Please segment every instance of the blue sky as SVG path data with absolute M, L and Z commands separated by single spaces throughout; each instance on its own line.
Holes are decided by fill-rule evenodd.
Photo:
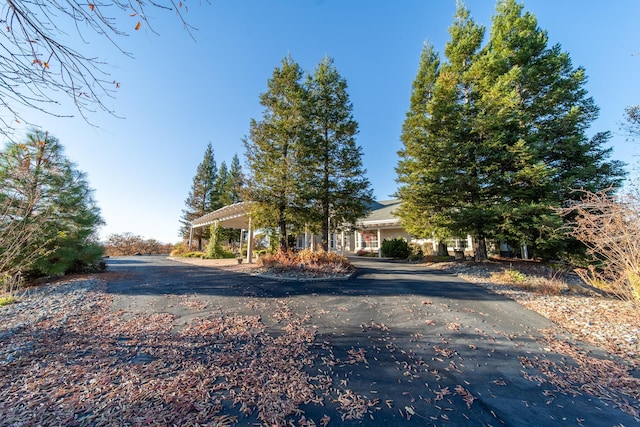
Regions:
M 144 27 L 132 33 L 118 43 L 135 58 L 128 58 L 108 44 L 97 41 L 78 47 L 108 63 L 106 69 L 121 86 L 115 98 L 105 101 L 123 120 L 101 112 L 90 116 L 93 127 L 79 117 L 64 119 L 31 114 L 26 117 L 60 139 L 69 157 L 87 174 L 107 224 L 100 234 L 130 232 L 165 242 L 178 242 L 179 220 L 192 180 L 207 144 L 211 141 L 217 163 L 229 162 L 236 152 L 244 163 L 242 139 L 248 133 L 250 118 L 261 118 L 259 99 L 274 69 L 288 53 L 306 70 L 311 72 L 325 54 L 334 58 L 337 69 L 346 80 L 359 129 L 358 142 L 364 149 L 364 162 L 376 199 L 389 199 L 396 189 L 395 172 L 401 127 L 408 107 L 412 81 L 415 77 L 423 43 L 428 39 L 442 54 L 455 8 L 455 0 L 350 1 L 342 0 L 211 0 L 211 4 L 191 4 L 186 18 L 195 28 L 193 40 L 171 12 L 151 11 L 155 33 Z M 593 0 L 525 0 L 525 8 L 536 16 L 540 27 L 548 31 L 551 43 L 559 43 L 571 56 L 574 66 L 584 66 L 589 78 L 587 89 L 601 110 L 599 119 L 588 132 L 613 131 L 613 157 L 634 165 L 636 149 L 618 130 L 626 106 L 640 103 L 640 3 L 636 0 L 597 1 Z M 466 4 L 475 20 L 489 29 L 496 2 L 485 0 L 466 0 Z M 63 105 L 63 112 L 74 113 Z

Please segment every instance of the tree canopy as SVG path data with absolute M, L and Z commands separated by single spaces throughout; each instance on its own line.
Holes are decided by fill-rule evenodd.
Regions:
M 304 140 L 304 91 L 301 81 L 304 74 L 301 67 L 289 56 L 282 60 L 281 66 L 274 69 L 272 77 L 268 80 L 267 91 L 260 95 L 260 103 L 264 108 L 261 121 L 251 120 L 249 137 L 244 139 L 247 162 L 250 170 L 252 184 L 248 191 L 249 198 L 255 202 L 254 214 L 256 225 L 277 228 L 279 235 L 280 249 L 287 250 L 287 236 L 291 225 L 301 227 L 308 216 L 307 202 L 303 198 L 304 172 L 301 157 Z
M 308 229 L 322 232 L 324 249 L 328 248 L 330 220 L 335 228 L 364 216 L 372 199 L 370 186 L 362 164 L 362 149 L 355 143 L 358 127 L 352 113 L 353 108 L 348 96 L 346 80 L 340 76 L 331 58 L 325 57 L 312 74 L 305 74 L 297 63 L 289 56 L 282 60 L 281 66 L 276 68 L 268 82 L 268 90 L 259 97 L 264 108 L 262 120 L 251 120 L 249 138 L 244 140 L 248 165 L 252 174 L 249 198 L 256 202 L 254 216 L 261 226 L 277 229 L 281 251 L 288 248 L 288 233 Z
M 221 207 L 220 201 L 216 189 L 216 183 L 218 176 L 218 170 L 214 155 L 214 151 L 211 143 L 209 142 L 204 152 L 203 159 L 198 166 L 196 173 L 193 178 L 192 186 L 185 201 L 185 208 L 180 219 L 181 227 L 180 235 L 184 238 L 188 238 L 190 234 L 192 221 L 204 215 Z M 208 238 L 208 231 L 204 228 L 199 228 L 194 230 L 194 238 L 198 240 L 198 249 L 202 251 L 202 240 Z
M 102 249 L 97 243 L 96 233 L 103 222 L 84 173 L 78 170 L 64 155 L 62 146 L 56 138 L 42 131 L 33 130 L 22 143 L 8 143 L 0 155 L 0 273 L 12 277 L 18 274 L 26 275 L 61 274 L 72 271 L 80 271 L 96 263 L 102 254 Z
M 302 159 L 306 164 L 304 169 L 308 176 L 306 199 L 313 202 L 311 211 L 315 220 L 312 224 L 321 230 L 323 249 L 327 251 L 331 222 L 335 228 L 354 223 L 365 216 L 372 201 L 371 188 L 362 163 L 362 148 L 356 144 L 358 125 L 353 116 L 353 108 L 347 92 L 347 82 L 338 72 L 332 58 L 326 56 L 307 78 L 305 85 L 306 95 L 305 104 L 306 124 L 309 128 Z
M 604 147 L 610 135 L 603 131 L 588 139 L 586 131 L 597 117 L 598 108 L 585 90 L 586 76 L 584 69 L 573 67 L 569 55 L 561 50 L 560 45 L 549 46 L 547 33 L 539 28 L 535 17 L 514 0 L 502 0 L 497 5 L 488 42 L 482 47 L 485 29 L 474 22 L 464 5 L 460 3 L 450 31 L 451 39 L 445 46 L 445 61 L 441 61 L 431 45 L 426 44 L 422 54 L 418 73 L 413 85 L 410 109 L 405 120 L 401 139 L 403 143 L 397 168 L 399 187 L 398 194 L 403 201 L 399 214 L 408 230 L 421 237 L 470 234 L 474 237 L 476 258 L 486 258 L 486 238 L 504 240 L 516 246 L 526 245 L 539 255 L 548 255 L 563 248 L 564 236 L 556 231 L 563 221 L 551 208 L 574 198 L 572 189 L 581 188 L 595 191 L 620 185 L 625 174 L 622 163 L 609 160 L 611 149 Z

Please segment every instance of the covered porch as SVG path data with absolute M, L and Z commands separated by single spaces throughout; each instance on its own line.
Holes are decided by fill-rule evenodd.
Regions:
M 239 202 L 234 204 L 225 206 L 217 210 L 196 219 L 191 223 L 189 241 L 189 248 L 192 248 L 193 230 L 198 228 L 210 226 L 216 224 L 226 228 L 241 229 L 240 238 L 240 254 L 244 243 L 244 232 L 247 231 L 247 248 L 246 263 L 253 263 L 254 232 L 250 214 L 252 202 Z

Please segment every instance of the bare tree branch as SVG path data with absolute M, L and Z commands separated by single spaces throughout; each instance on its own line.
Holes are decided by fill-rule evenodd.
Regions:
M 6 4 L 0 10 L 0 74 L 0 134 L 10 138 L 18 124 L 31 124 L 22 110 L 33 110 L 57 117 L 70 116 L 58 111 L 63 99 L 71 99 L 77 112 L 89 123 L 89 114 L 101 111 L 116 115 L 104 102 L 113 97 L 120 84 L 105 69 L 106 63 L 96 57 L 86 53 L 89 45 L 87 36 L 91 34 L 100 36 L 127 57 L 132 55 L 120 47 L 119 40 L 143 26 L 154 32 L 146 10 L 152 8 L 175 12 L 182 25 L 190 35 L 193 29 L 183 17 L 187 10 L 186 0 L 177 3 L 173 0 L 154 1 L 130 0 L 89 0 L 85 3 L 78 0 L 6 0 Z M 63 28 L 74 28 L 84 48 L 70 44 L 64 39 L 70 35 L 64 32 Z
M 560 213 L 566 217 L 574 217 L 569 234 L 584 244 L 594 261 L 589 268 L 576 271 L 588 284 L 615 294 L 640 306 L 640 194 L 634 191 L 618 196 L 611 195 L 609 190 L 596 193 L 585 192 L 580 202 L 572 206 L 560 209 Z

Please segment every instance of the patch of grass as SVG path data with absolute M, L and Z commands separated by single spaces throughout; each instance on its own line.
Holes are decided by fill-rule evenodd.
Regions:
M 16 298 L 12 295 L 8 295 L 6 296 L 0 296 L 0 307 L 5 306 L 16 303 L 18 302 L 17 298 Z
M 193 251 L 195 252 L 190 252 L 186 253 L 183 255 L 181 256 L 188 258 L 206 258 L 206 254 L 203 252 L 197 251 Z
M 527 276 L 523 273 L 516 270 L 509 269 L 499 272 L 495 272 L 491 274 L 491 280 L 496 282 L 505 284 L 522 285 L 527 281 Z

